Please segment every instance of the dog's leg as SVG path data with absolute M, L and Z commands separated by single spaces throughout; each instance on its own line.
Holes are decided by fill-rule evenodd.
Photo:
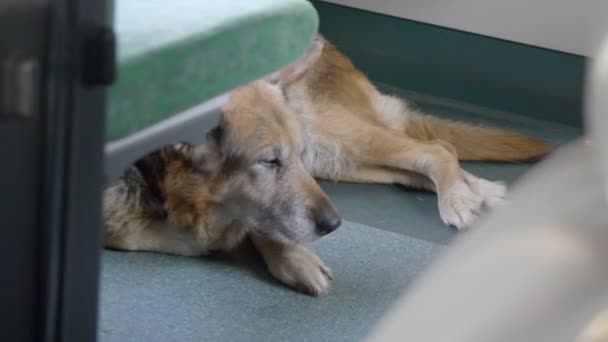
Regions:
M 196 242 L 196 239 L 189 235 L 178 231 L 169 227 L 141 227 L 141 229 L 132 229 L 128 232 L 123 232 L 113 235 L 106 234 L 105 243 L 105 247 L 108 248 L 129 251 L 144 251 L 165 253 L 186 256 L 192 256 L 203 255 L 208 252 L 202 245 Z
M 465 228 L 472 224 L 480 213 L 484 203 L 492 205 L 501 201 L 504 196 L 505 188 L 501 184 L 493 183 L 488 181 L 480 182 L 481 179 L 467 173 L 461 169 L 455 151 L 448 142 L 439 141 L 422 142 L 378 129 L 370 129 L 368 133 L 372 138 L 366 141 L 362 151 L 365 159 L 363 165 L 375 167 L 405 170 L 421 174 L 429 178 L 433 183 L 437 192 L 440 215 L 445 223 L 460 229 Z
M 436 192 L 435 184 L 427 177 L 421 174 L 415 173 L 410 171 L 375 167 L 362 167 L 342 174 L 334 180 L 345 182 L 362 183 L 393 184 L 397 184 L 408 187 Z M 476 176 L 468 172 L 464 171 L 465 179 L 467 183 L 471 188 L 474 193 L 484 198 L 484 206 L 490 209 L 506 204 L 506 187 L 500 182 L 493 182 Z
M 314 254 L 303 246 L 287 244 L 272 240 L 253 234 L 250 237 L 256 247 L 262 255 L 269 270 L 273 276 L 288 285 L 313 296 L 318 296 L 327 293 L 329 289 L 332 277 L 330 269 Z
M 432 191 L 435 191 L 435 184 L 427 177 L 421 174 L 405 170 L 376 167 L 364 167 L 366 166 L 340 174 L 335 180 L 344 182 L 363 183 L 392 184 L 399 184 L 408 187 Z

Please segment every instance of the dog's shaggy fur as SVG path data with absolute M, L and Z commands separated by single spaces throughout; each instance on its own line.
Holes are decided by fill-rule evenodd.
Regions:
M 460 229 L 470 226 L 481 213 L 484 207 L 490 208 L 504 202 L 506 190 L 502 184 L 484 180 L 462 170 L 458 160 L 512 162 L 538 159 L 551 151 L 552 146 L 542 141 L 513 132 L 494 128 L 484 128 L 446 120 L 426 115 L 411 108 L 406 101 L 380 93 L 368 79 L 354 66 L 350 60 L 319 35 L 307 53 L 288 67 L 268 77 L 268 81 L 280 83 L 289 108 L 296 113 L 306 149 L 303 159 L 308 171 L 318 178 L 340 181 L 372 183 L 393 183 L 435 191 L 438 195 L 440 216 L 445 223 Z
M 279 89 L 265 82 L 258 82 L 233 92 L 231 102 L 225 107 L 222 124 L 209 134 L 206 145 L 197 147 L 181 144 L 167 147 L 146 156 L 129 168 L 119 182 L 104 191 L 105 246 L 109 248 L 134 251 L 152 251 L 185 255 L 203 255 L 213 251 L 228 251 L 248 236 L 261 253 L 271 273 L 285 283 L 312 295 L 320 295 L 329 289 L 331 272 L 315 255 L 301 245 L 336 230 L 342 221 L 328 198 L 305 168 L 300 158 L 303 149 L 299 133 L 298 122 L 286 106 Z
M 395 183 L 434 191 L 438 194 L 439 213 L 445 223 L 460 229 L 470 226 L 485 208 L 491 208 L 504 202 L 506 188 L 501 184 L 482 179 L 462 170 L 458 160 L 521 161 L 537 159 L 550 152 L 551 146 L 536 139 L 500 129 L 478 127 L 428 116 L 412 109 L 404 100 L 381 94 L 353 64 L 332 45 L 319 35 L 306 53 L 291 65 L 247 86 L 235 90 L 224 109 L 223 123 L 209 135 L 205 146 L 194 147 L 184 144 L 167 147 L 146 156 L 129 169 L 118 183 L 105 190 L 104 198 L 105 245 L 110 248 L 153 251 L 186 255 L 206 254 L 214 250 L 230 250 L 248 235 L 261 253 L 271 273 L 279 280 L 312 295 L 324 294 L 330 287 L 331 272 L 319 258 L 301 245 L 338 229 L 340 219 L 334 207 L 312 177 L 341 181 L 375 183 Z

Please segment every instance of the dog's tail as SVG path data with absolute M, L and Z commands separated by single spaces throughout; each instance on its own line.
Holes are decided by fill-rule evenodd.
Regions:
M 411 113 L 406 128 L 406 133 L 411 137 L 423 140 L 445 140 L 455 147 L 459 160 L 470 161 L 486 161 L 517 162 L 538 160 L 552 151 L 553 146 L 538 139 L 507 130 L 495 128 L 483 127 L 457 122 L 417 113 Z

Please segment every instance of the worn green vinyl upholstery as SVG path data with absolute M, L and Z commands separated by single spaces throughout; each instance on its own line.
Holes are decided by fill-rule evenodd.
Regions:
M 109 112 L 107 122 L 107 141 L 125 137 L 168 117 L 236 87 L 261 77 L 291 62 L 310 45 L 318 26 L 318 17 L 313 7 L 305 0 L 115 0 L 113 7 L 115 19 L 114 25 L 118 40 L 118 81 L 110 88 Z

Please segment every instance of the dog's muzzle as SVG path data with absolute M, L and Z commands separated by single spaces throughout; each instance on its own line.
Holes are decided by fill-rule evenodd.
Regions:
M 315 214 L 314 223 L 315 221 L 315 229 L 318 235 L 323 236 L 328 234 L 334 231 L 339 228 L 342 222 L 341 218 L 338 214 L 336 210 L 333 206 L 327 206 L 322 209 L 317 211 Z

